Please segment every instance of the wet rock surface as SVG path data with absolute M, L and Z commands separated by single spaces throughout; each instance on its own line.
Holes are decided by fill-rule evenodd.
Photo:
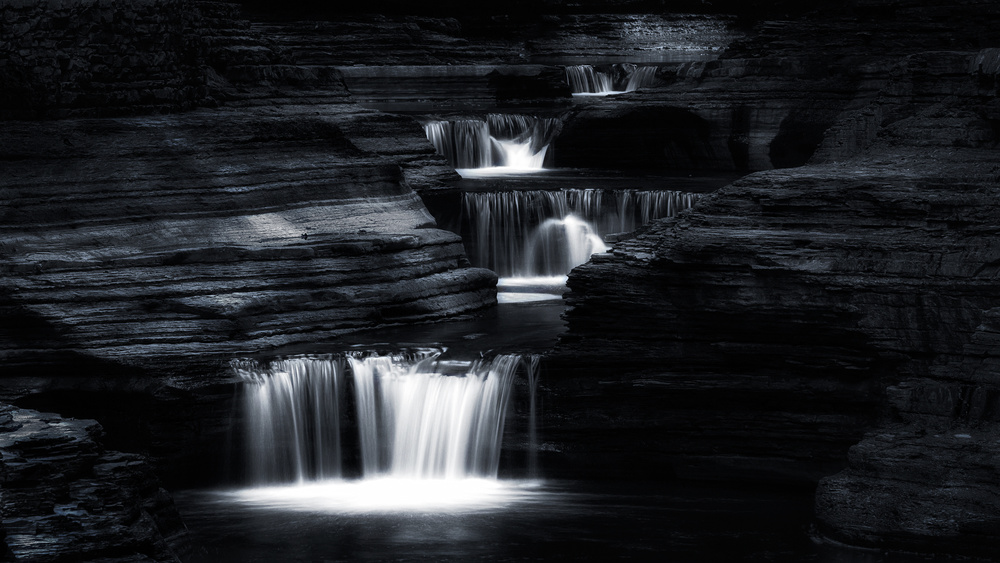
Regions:
M 138 455 L 105 450 L 99 442 L 102 427 L 94 421 L 72 419 L 4 405 L 0 410 L 0 449 L 3 485 L 1 499 L 7 560 L 39 562 L 58 561 L 105 561 L 109 562 L 176 561 L 187 552 L 186 530 L 167 492 L 163 489 L 146 459 Z

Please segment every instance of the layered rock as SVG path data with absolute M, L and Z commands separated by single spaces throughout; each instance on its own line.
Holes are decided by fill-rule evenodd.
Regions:
M 313 106 L 265 111 L 210 111 L 160 118 L 8 124 L 2 153 L 9 159 L 3 186 L 3 289 L 8 318 L 38 318 L 66 349 L 130 365 L 160 366 L 164 357 L 202 359 L 297 342 L 318 341 L 348 331 L 385 324 L 439 318 L 478 309 L 494 302 L 493 273 L 466 268 L 460 238 L 439 229 L 405 179 L 395 154 L 409 143 L 392 140 L 382 119 L 348 107 Z M 48 346 L 13 330 L 5 351 L 6 363 L 38 360 Z M 397 135 L 421 138 L 422 132 L 414 122 L 388 120 Z M 351 132 L 357 129 L 388 138 L 382 141 Z
M 142 456 L 105 450 L 98 441 L 103 430 L 95 421 L 70 419 L 5 405 L 0 410 L 0 447 L 3 488 L 1 496 L 6 555 L 12 560 L 37 562 L 60 561 L 175 561 L 187 551 L 186 530 L 168 494 L 161 487 L 149 463 Z
M 553 447 L 577 465 L 612 453 L 688 477 L 815 479 L 839 465 L 850 469 L 820 482 L 816 505 L 824 532 L 839 540 L 862 545 L 995 556 L 996 469 L 995 372 L 989 345 L 995 334 L 998 192 L 995 49 L 979 49 L 999 41 L 987 29 L 997 16 L 996 7 L 973 1 L 952 8 L 974 20 L 966 36 L 946 34 L 945 10 L 905 1 L 880 3 L 879 34 L 867 32 L 859 19 L 841 48 L 807 24 L 800 36 L 782 24 L 783 42 L 762 42 L 760 56 L 720 61 L 716 69 L 757 68 L 736 80 L 704 73 L 698 88 L 707 91 L 716 84 L 743 84 L 738 96 L 777 82 L 767 70 L 827 55 L 844 66 L 833 73 L 853 79 L 833 96 L 838 103 L 820 107 L 833 125 L 816 140 L 812 166 L 753 174 L 707 198 L 676 220 L 664 220 L 571 273 L 567 334 L 548 360 L 548 390 L 566 406 L 549 412 L 565 431 L 546 428 Z M 774 139 L 755 145 L 772 159 L 759 167 L 774 166 Z M 809 90 L 829 77 L 788 86 L 786 92 Z M 877 421 L 877 430 L 847 453 L 846 449 Z M 856 44 L 867 41 L 880 47 L 866 58 Z M 581 448 L 579 435 L 600 436 Z M 803 53 L 784 60 L 790 45 Z M 766 77 L 747 85 L 756 72 Z

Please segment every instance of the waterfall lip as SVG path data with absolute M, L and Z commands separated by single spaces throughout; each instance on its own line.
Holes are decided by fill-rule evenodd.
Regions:
M 567 290 L 568 276 L 560 276 L 514 276 L 500 278 L 497 283 L 498 295 L 498 303 L 512 304 L 544 301 L 562 299 Z
M 517 504 L 538 501 L 543 495 L 541 480 L 506 480 L 475 478 L 461 479 L 416 479 L 373 477 L 357 480 L 327 480 L 214 492 L 220 501 L 235 502 L 259 508 L 314 513 L 343 514 L 440 513 L 473 512 L 505 509 Z

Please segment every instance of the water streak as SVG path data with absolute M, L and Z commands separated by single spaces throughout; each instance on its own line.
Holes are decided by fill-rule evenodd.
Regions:
M 244 412 L 253 413 L 246 423 L 246 441 L 248 469 L 251 480 L 255 482 L 298 481 L 341 477 L 342 470 L 338 400 L 343 372 L 343 361 L 333 359 L 299 358 L 294 360 L 276 360 L 263 369 L 251 362 L 242 362 L 235 365 L 236 372 L 249 382 L 243 400 Z

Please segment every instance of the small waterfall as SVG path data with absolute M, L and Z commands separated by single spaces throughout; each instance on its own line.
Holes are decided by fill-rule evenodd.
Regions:
M 541 118 L 520 115 L 490 114 L 483 118 L 470 118 L 428 121 L 424 126 L 426 135 L 439 154 L 446 157 L 452 165 L 463 175 L 509 173 L 542 170 L 549 145 L 557 133 L 561 124 L 557 119 Z
M 590 65 L 566 66 L 567 81 L 572 89 L 573 93 L 610 93 L 614 91 L 612 76 L 603 72 L 597 71 Z
M 636 68 L 629 77 L 626 86 L 626 92 L 631 92 L 653 84 L 655 80 L 655 76 L 658 68 L 654 66 L 645 66 Z
M 249 475 L 252 482 L 306 481 L 341 477 L 341 456 L 338 400 L 344 361 L 308 358 L 292 360 L 279 360 L 262 369 L 254 364 L 245 362 L 233 365 L 238 374 L 250 383 L 246 388 L 243 403 L 244 412 L 251 414 L 246 427 Z
M 458 120 L 456 121 L 436 121 L 425 124 L 425 133 L 440 155 L 444 155 L 455 168 L 477 168 L 493 166 L 493 140 L 489 133 L 488 125 L 484 121 L 470 120 Z
M 574 95 L 583 96 L 603 96 L 631 92 L 654 83 L 657 67 L 653 66 L 639 66 L 629 63 L 609 65 L 596 70 L 592 65 L 583 65 L 567 66 L 565 70 L 568 83 Z
M 584 263 L 595 253 L 605 252 L 608 248 L 591 224 L 576 215 L 571 214 L 563 217 L 546 219 L 529 238 L 526 248 L 525 273 L 530 277 L 549 277 L 566 275 L 575 267 Z
M 697 201 L 699 194 L 671 191 L 657 191 L 578 189 L 558 191 L 533 190 L 501 192 L 468 192 L 463 195 L 463 220 L 467 252 L 475 266 L 492 269 L 503 278 L 530 278 L 548 276 L 565 276 L 574 267 L 587 261 L 592 254 L 607 250 L 602 237 L 613 233 L 630 232 L 655 219 L 674 216 L 680 211 L 690 207 Z
M 515 375 L 520 368 L 527 374 L 533 394 L 539 365 L 536 356 L 500 355 L 491 360 L 439 363 L 440 351 L 423 351 L 413 355 L 349 354 L 343 357 L 299 357 L 275 361 L 263 367 L 251 362 L 234 362 L 235 371 L 246 381 L 243 406 L 246 423 L 246 440 L 250 478 L 256 484 L 315 481 L 342 477 L 340 419 L 343 384 L 346 374 L 352 377 L 362 476 L 405 479 L 453 479 L 497 476 L 505 420 Z

